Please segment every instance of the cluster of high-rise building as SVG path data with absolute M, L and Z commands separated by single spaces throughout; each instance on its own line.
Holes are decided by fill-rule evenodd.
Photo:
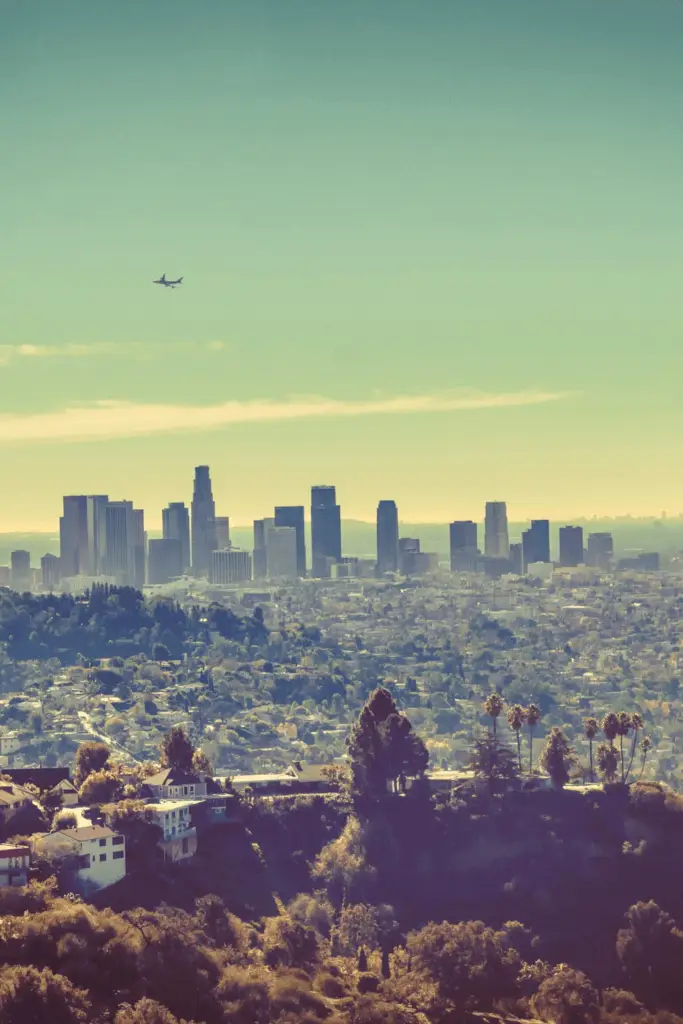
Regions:
M 143 512 L 127 500 L 110 500 L 108 495 L 65 495 L 60 523 L 60 555 L 46 554 L 41 560 L 42 587 L 49 590 L 70 580 L 82 583 L 97 579 L 138 587 L 162 584 L 189 575 L 221 585 L 254 580 L 291 580 L 308 576 L 319 579 L 392 574 L 419 575 L 438 567 L 438 555 L 421 551 L 419 539 L 399 536 L 398 508 L 392 499 L 378 502 L 376 560 L 342 556 L 341 512 L 334 485 L 316 485 L 311 488 L 310 523 L 311 558 L 307 554 L 305 506 L 275 506 L 272 516 L 253 521 L 253 550 L 241 550 L 231 545 L 229 517 L 217 515 L 208 465 L 196 467 L 190 508 L 183 502 L 171 502 L 162 512 L 162 538 L 147 539 Z M 509 572 L 521 574 L 551 565 L 549 520 L 532 520 L 518 543 L 510 543 L 506 502 L 490 501 L 485 506 L 483 551 L 479 547 L 478 524 L 470 520 L 450 523 L 450 567 L 455 572 L 484 572 L 493 576 Z M 582 527 L 569 525 L 559 528 L 559 564 L 564 567 L 586 565 L 605 570 L 612 567 L 614 551 L 610 533 L 589 533 L 585 547 Z M 21 590 L 29 589 L 34 581 L 28 551 L 14 551 L 4 581 Z M 658 555 L 640 555 L 621 568 L 658 569 Z

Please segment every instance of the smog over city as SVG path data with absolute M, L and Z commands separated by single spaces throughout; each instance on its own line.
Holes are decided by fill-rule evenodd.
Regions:
M 677 0 L 163 0 L 0 0 L 0 1024 L 635 1024 L 683 1024 L 683 688 L 682 308 L 683 4 Z

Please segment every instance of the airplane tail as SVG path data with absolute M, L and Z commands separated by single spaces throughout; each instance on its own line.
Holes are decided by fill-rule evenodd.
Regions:
M 183 280 L 183 277 L 181 277 L 178 279 L 179 281 L 180 284 Z

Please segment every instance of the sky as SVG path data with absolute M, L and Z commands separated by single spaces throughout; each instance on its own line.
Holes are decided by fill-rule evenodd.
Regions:
M 106 493 L 141 505 L 153 530 L 167 501 L 190 500 L 194 465 L 210 464 L 218 512 L 241 524 L 269 513 L 274 504 L 308 504 L 310 484 L 334 483 L 344 517 L 370 520 L 380 499 L 394 497 L 405 522 L 480 518 L 485 500 L 507 500 L 511 518 L 673 514 L 683 509 L 681 370 L 683 243 L 683 61 L 683 5 L 675 0 L 121 0 L 4 0 L 0 52 L 0 531 L 55 530 L 63 493 Z M 162 273 L 185 280 L 177 290 L 152 285 Z

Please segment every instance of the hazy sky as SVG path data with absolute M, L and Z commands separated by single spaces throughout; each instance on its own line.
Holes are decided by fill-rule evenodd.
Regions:
M 219 512 L 240 523 L 268 513 L 274 503 L 308 503 L 310 483 L 335 483 L 345 516 L 370 519 L 380 498 L 394 497 L 405 521 L 479 517 L 486 498 L 508 500 L 511 518 L 683 510 L 681 370 L 683 247 L 683 6 L 675 0 L 57 0 L 3 0 L 0 44 L 0 530 L 55 528 L 63 493 L 107 493 L 143 505 L 152 528 L 168 500 L 189 500 L 194 464 L 210 463 Z M 186 279 L 177 291 L 152 285 L 161 272 Z

